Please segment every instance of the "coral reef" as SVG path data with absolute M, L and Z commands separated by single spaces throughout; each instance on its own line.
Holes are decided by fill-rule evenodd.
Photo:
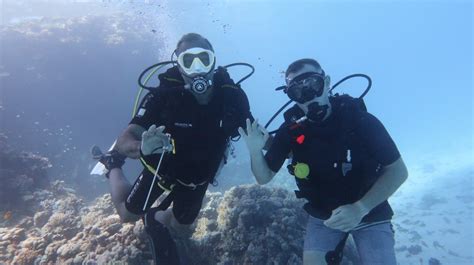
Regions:
M 14 227 L 0 228 L 0 264 L 105 264 L 113 261 L 125 264 L 152 264 L 152 259 L 142 222 L 130 223 L 121 223 L 119 217 L 114 210 L 110 195 L 104 195 L 96 199 L 92 204 L 88 205 L 61 182 L 54 182 L 50 190 L 43 190 L 34 192 L 36 213 L 32 216 L 25 217 Z M 302 247 L 307 215 L 301 208 L 302 203 L 286 190 L 274 188 L 267 188 L 256 185 L 245 185 L 233 188 L 223 194 L 208 192 L 201 213 L 194 225 L 183 231 L 172 231 L 185 264 L 302 264 Z
M 7 220 L 14 219 L 18 216 L 22 216 L 25 214 L 30 214 L 35 213 L 29 209 L 34 209 L 33 205 L 35 200 L 34 192 L 39 189 L 46 188 L 50 185 L 47 175 L 47 169 L 52 166 L 47 158 L 28 152 L 18 152 L 7 145 L 8 138 L 0 132 L 0 180 L 2 184 L 0 187 L 0 212 L 3 220 L 0 220 L 0 227 Z
M 148 252 L 147 244 L 144 236 L 142 223 L 138 222 L 134 224 L 122 224 L 112 205 L 110 195 L 105 195 L 99 198 L 90 206 L 86 206 L 83 201 L 62 184 L 61 181 L 53 184 L 54 190 L 44 190 L 35 192 L 34 197 L 37 202 L 36 211 L 33 217 L 26 217 L 13 228 L 0 228 L 0 264 L 102 264 L 112 261 L 122 261 L 126 264 L 145 264 L 149 262 L 151 256 Z
M 148 249 L 142 222 L 122 224 L 114 209 L 109 195 L 104 195 L 88 206 L 60 182 L 55 182 L 50 190 L 34 191 L 36 213 L 32 216 L 23 218 L 14 228 L 0 228 L 0 263 L 13 264 L 101 264 L 113 261 L 121 261 L 127 264 L 146 264 L 151 262 L 151 255 Z M 299 202 L 284 190 L 263 188 L 256 186 L 243 186 L 232 189 L 224 194 L 218 193 L 208 193 L 205 204 L 198 220 L 184 235 L 174 232 L 181 250 L 185 247 L 187 256 L 193 257 L 193 264 L 301 264 L 302 239 L 306 217 Z
M 0 132 L 0 179 L 1 183 L 0 188 L 0 227 L 13 224 L 20 221 L 26 215 L 33 215 L 35 212 L 35 192 L 41 189 L 48 188 L 50 184 L 46 170 L 52 166 L 47 158 L 28 152 L 19 152 L 11 148 L 8 144 L 8 137 Z M 41 222 L 40 215 L 36 221 Z
M 5 147 L 1 153 L 1 177 L 6 185 L 1 187 L 3 219 L 0 223 L 0 264 L 104 264 L 112 262 L 121 262 L 125 264 L 152 264 L 152 257 L 142 222 L 130 223 L 122 223 L 113 206 L 110 195 L 106 194 L 87 204 L 73 189 L 67 188 L 64 181 L 57 180 L 49 184 L 46 171 L 50 165 L 47 159 L 31 154 L 14 152 Z M 307 215 L 302 209 L 303 201 L 296 199 L 294 195 L 285 189 L 252 185 L 241 185 L 224 192 L 207 192 L 202 210 L 195 223 L 187 229 L 180 231 L 171 231 L 176 241 L 183 260 L 183 264 L 217 264 L 221 265 L 240 264 L 302 264 L 302 251 Z
M 301 256 L 307 216 L 302 209 L 302 201 L 297 200 L 287 190 L 265 188 L 255 185 L 245 185 L 232 188 L 219 199 L 215 195 L 207 198 L 211 198 L 204 208 L 202 215 L 192 236 L 194 242 L 202 255 L 200 264 L 302 264 Z

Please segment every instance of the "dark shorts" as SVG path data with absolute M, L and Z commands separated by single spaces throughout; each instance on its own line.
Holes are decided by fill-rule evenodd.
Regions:
M 178 184 L 173 188 L 173 200 L 172 209 L 174 216 L 180 224 L 192 224 L 198 215 L 202 205 L 202 202 L 206 192 L 208 184 L 200 185 L 194 189 Z M 127 210 L 134 214 L 141 215 L 145 214 L 147 211 L 159 197 L 163 194 L 164 190 L 158 187 L 156 180 L 151 192 L 146 206 L 144 207 L 154 175 L 145 168 L 135 182 L 125 203 Z

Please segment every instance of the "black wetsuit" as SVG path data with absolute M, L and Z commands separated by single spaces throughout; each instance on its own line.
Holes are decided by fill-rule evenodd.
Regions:
M 211 101 L 206 105 L 200 105 L 190 91 L 184 89 L 184 82 L 176 66 L 159 76 L 160 86 L 154 91 L 145 96 L 135 116 L 129 124 L 135 124 L 147 129 L 153 124 L 167 126 L 164 132 L 170 134 L 175 144 L 175 153 L 165 153 L 159 172 L 159 176 L 176 184 L 173 190 L 173 212 L 176 219 L 182 224 L 191 224 L 198 215 L 209 182 L 213 180 L 224 158 L 228 143 L 230 138 L 238 136 L 238 127 L 244 126 L 247 118 L 253 119 L 250 112 L 248 100 L 243 90 L 231 80 L 226 71 L 220 70 L 214 76 L 214 89 Z M 143 214 L 164 191 L 155 184 L 144 212 L 143 207 L 153 179 L 153 172 L 159 161 L 160 155 L 142 157 L 145 168 L 136 181 L 126 201 L 126 206 L 129 211 L 136 214 Z
M 295 178 L 299 189 L 296 195 L 308 199 L 304 209 L 314 217 L 321 219 L 329 218 L 333 210 L 342 205 L 353 203 L 362 198 L 372 186 L 380 175 L 381 168 L 394 162 L 401 157 L 394 142 L 380 121 L 368 112 L 360 109 L 349 101 L 342 98 L 332 98 L 333 112 L 326 121 L 319 125 L 307 121 L 300 126 L 288 126 L 293 121 L 304 115 L 296 105 L 285 113 L 286 122 L 281 126 L 275 137 L 271 146 L 265 156 L 266 161 L 272 171 L 277 172 L 281 167 L 290 152 L 294 155 L 292 164 L 303 163 L 309 165 L 310 173 L 306 179 Z M 362 222 L 373 222 L 391 219 L 393 212 L 387 201 L 384 201 L 363 218 Z

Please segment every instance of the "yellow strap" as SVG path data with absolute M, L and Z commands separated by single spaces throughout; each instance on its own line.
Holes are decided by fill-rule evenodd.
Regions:
M 150 165 L 141 157 L 140 156 L 140 160 L 145 167 L 152 173 L 155 174 L 156 170 L 155 168 Z
M 173 147 L 172 152 L 174 154 L 176 154 L 175 141 L 173 138 L 171 138 L 172 146 Z
M 143 158 L 144 157 L 140 157 L 140 160 L 142 163 L 151 173 L 155 174 L 156 170 L 153 166 L 149 165 Z M 176 154 L 175 141 L 172 137 L 171 139 L 172 147 L 173 148 L 172 151 L 173 154 Z
M 163 78 L 168 81 L 176 82 L 179 83 L 183 83 L 181 80 L 169 77 L 164 76 Z
M 139 103 L 139 101 L 141 97 L 142 91 L 143 93 L 143 88 L 140 87 L 139 91 L 136 96 L 134 105 L 132 115 L 132 119 L 136 115 Z M 145 85 L 147 85 L 148 82 L 153 75 L 159 70 L 165 66 L 166 65 L 160 65 L 162 66 L 155 67 L 152 71 L 146 78 L 144 84 Z
M 168 189 L 160 184 L 160 182 L 158 182 L 157 185 L 162 189 L 167 192 L 172 192 L 170 191 L 172 190 Z M 174 185 L 171 185 L 171 189 L 173 189 Z

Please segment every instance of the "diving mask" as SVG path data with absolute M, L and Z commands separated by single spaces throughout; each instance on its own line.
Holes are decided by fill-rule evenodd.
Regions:
M 290 81 L 288 86 L 286 86 L 284 90 L 290 99 L 297 102 L 302 104 L 322 95 L 324 91 L 324 73 L 322 74 L 313 72 L 310 72 L 299 75 Z
M 195 75 L 203 75 L 207 74 L 213 70 L 215 63 L 215 57 L 214 53 L 210 50 L 198 47 L 196 47 L 184 51 L 179 54 L 177 62 L 180 67 L 185 75 L 191 77 Z

